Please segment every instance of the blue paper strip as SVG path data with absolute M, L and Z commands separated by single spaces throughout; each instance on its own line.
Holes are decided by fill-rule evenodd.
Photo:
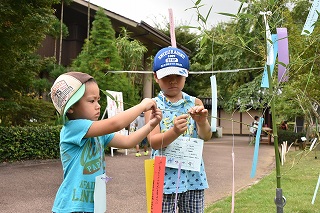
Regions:
M 254 178 L 256 172 L 256 168 L 258 159 L 259 149 L 260 137 L 262 128 L 262 124 L 264 120 L 264 118 L 262 117 L 260 117 L 258 127 L 258 129 L 256 133 L 255 147 L 254 152 L 252 166 L 251 174 L 250 177 L 253 178 Z
M 212 132 L 216 132 L 217 113 L 217 88 L 216 79 L 215 75 L 214 75 L 210 77 L 211 84 L 212 96 L 212 102 L 211 125 L 211 130 Z
M 274 53 L 273 55 L 274 57 L 274 62 L 275 62 L 277 57 L 278 51 L 278 38 L 277 34 L 272 34 L 273 49 Z M 265 65 L 264 70 L 263 77 L 262 75 L 261 87 L 264 88 L 269 88 L 268 74 L 267 71 L 267 65 Z M 271 75 L 271 77 L 274 69 L 275 63 L 274 63 L 270 65 L 270 69 Z
M 314 28 L 314 25 L 318 18 L 318 12 L 320 12 L 320 0 L 314 0 L 312 6 L 310 10 L 304 26 L 302 31 L 301 35 L 309 35 L 313 32 Z

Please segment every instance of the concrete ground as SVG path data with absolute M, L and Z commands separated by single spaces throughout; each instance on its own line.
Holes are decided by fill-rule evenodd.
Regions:
M 209 189 L 205 190 L 205 203 L 207 205 L 232 194 L 232 151 L 234 152 L 235 158 L 235 190 L 238 191 L 247 187 L 257 182 L 264 176 L 270 173 L 275 167 L 274 146 L 261 143 L 260 147 L 256 175 L 254 178 L 250 178 L 254 148 L 254 146 L 248 144 L 249 137 L 235 136 L 224 136 L 221 138 L 216 138 L 204 143 L 203 156 L 209 185 Z M 0 164 L 0 213 L 38 213 L 51 212 L 52 206 L 56 192 L 62 180 L 62 169 L 60 160 L 49 160 L 45 161 L 31 161 L 15 163 L 6 163 Z M 130 149 L 126 157 L 124 150 L 116 150 L 114 157 L 106 156 L 107 168 L 107 175 L 113 179 L 107 185 L 107 206 L 109 213 L 119 213 L 126 212 L 143 213 L 147 212 L 145 190 L 144 160 L 149 159 L 149 156 L 135 157 L 135 149 Z

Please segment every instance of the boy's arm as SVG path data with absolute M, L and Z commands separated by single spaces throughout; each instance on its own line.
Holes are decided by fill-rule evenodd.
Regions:
M 211 139 L 212 135 L 211 128 L 207 118 L 208 116 L 208 110 L 204 108 L 204 106 L 201 100 L 197 98 L 196 98 L 195 102 L 196 106 L 193 107 L 188 111 L 193 119 L 196 123 L 199 137 L 205 141 Z
M 133 121 L 143 112 L 150 110 L 154 110 L 157 108 L 156 103 L 154 100 L 145 98 L 142 102 L 137 105 L 130 108 L 110 118 L 104 119 L 105 120 L 94 121 L 90 128 L 89 129 L 85 137 L 87 138 L 90 137 L 102 136 L 103 135 L 119 131 L 124 128 L 128 126 Z
M 148 136 L 148 140 L 151 147 L 156 150 L 167 147 L 167 146 L 180 136 L 181 134 L 187 130 L 187 119 L 188 115 L 186 113 L 185 115 L 181 115 L 175 118 L 174 122 L 174 126 L 165 132 L 161 133 L 160 130 L 160 126 L 158 125 L 152 130 Z M 148 122 L 150 118 L 150 111 L 149 111 L 145 113 L 145 121 Z
M 145 138 L 146 138 L 149 133 L 158 125 L 162 118 L 162 114 L 161 110 L 157 108 L 150 113 L 151 118 L 144 126 L 128 135 L 115 134 L 114 138 L 112 139 L 108 145 L 113 147 L 120 148 L 131 148 L 138 144 Z

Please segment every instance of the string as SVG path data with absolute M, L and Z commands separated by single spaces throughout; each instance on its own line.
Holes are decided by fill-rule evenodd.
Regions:
M 232 157 L 232 204 L 231 213 L 235 212 L 234 211 L 235 201 L 234 197 L 235 199 L 235 162 L 234 145 L 234 124 L 233 120 L 234 114 L 237 110 L 236 108 L 232 114 L 231 119 L 232 117 L 232 123 L 231 121 L 232 129 L 232 155 L 231 153 Z
M 98 137 L 95 137 L 94 140 L 95 144 L 97 144 L 100 150 L 99 153 L 100 151 L 100 159 L 101 167 L 100 167 L 102 171 L 102 175 L 104 172 L 105 176 L 106 177 L 102 177 L 100 178 L 106 182 L 104 183 L 106 183 L 112 179 L 112 178 L 107 176 L 105 171 L 104 170 L 103 158 L 104 154 L 102 150 L 103 150 L 102 147 L 102 146 Z

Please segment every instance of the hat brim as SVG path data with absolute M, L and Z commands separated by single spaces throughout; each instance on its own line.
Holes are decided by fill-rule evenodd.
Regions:
M 161 69 L 160 69 L 156 71 L 157 78 L 160 79 L 166 76 L 171 75 L 180 75 L 186 77 L 188 77 L 188 70 L 184 68 L 178 67 L 166 67 Z
M 82 84 L 80 88 L 73 94 L 66 104 L 64 108 L 63 115 L 64 120 L 66 115 L 66 114 L 70 107 L 80 100 L 83 95 L 84 95 L 85 91 L 85 84 Z

